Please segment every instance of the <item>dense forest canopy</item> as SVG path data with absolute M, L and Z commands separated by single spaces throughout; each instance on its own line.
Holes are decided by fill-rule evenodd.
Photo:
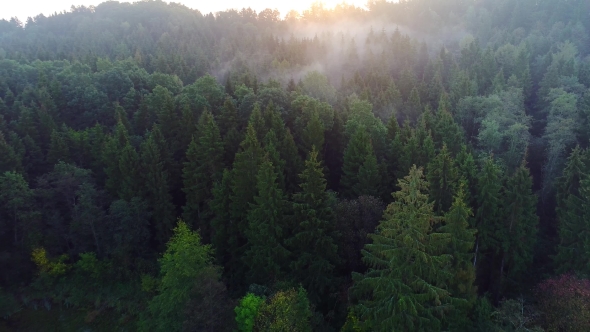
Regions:
M 589 331 L 590 321 L 590 5 L 587 0 L 369 0 L 365 9 L 345 4 L 329 9 L 318 3 L 302 13 L 244 9 L 205 14 L 176 3 L 147 0 L 131 4 L 108 1 L 94 7 L 72 7 L 68 13 L 0 21 L 0 331 L 77 330 L 208 331 Z

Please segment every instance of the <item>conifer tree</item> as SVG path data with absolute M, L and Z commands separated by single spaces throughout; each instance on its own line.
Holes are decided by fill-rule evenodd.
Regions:
M 206 109 L 201 116 L 198 123 L 197 134 L 191 142 L 187 151 L 186 156 L 187 161 L 184 163 L 183 174 L 184 187 L 182 189 L 186 196 L 186 204 L 183 208 L 183 219 L 199 228 L 206 244 L 210 241 L 209 210 L 207 202 L 211 197 L 211 191 L 215 182 L 221 179 L 223 167 L 222 161 L 223 155 L 223 143 L 217 126 L 212 114 Z
M 477 269 L 479 278 L 481 283 L 492 282 L 496 283 L 490 286 L 495 295 L 498 295 L 498 288 L 499 272 L 498 261 L 502 248 L 502 231 L 503 213 L 501 192 L 502 184 L 501 171 L 491 156 L 486 159 L 481 172 L 478 178 L 478 187 L 476 225 L 478 231 L 476 243 L 474 264 Z
M 141 159 L 146 199 L 152 211 L 151 225 L 156 231 L 155 237 L 159 245 L 163 247 L 172 233 L 175 219 L 174 205 L 172 203 L 172 198 L 169 191 L 169 175 L 161 158 L 160 151 L 152 132 L 148 138 L 141 146 Z
M 293 195 L 294 224 L 293 237 L 288 240 L 288 248 L 293 254 L 294 259 L 290 265 L 290 275 L 308 291 L 313 302 L 317 303 L 326 296 L 333 286 L 333 279 L 334 269 L 338 261 L 337 248 L 334 239 L 334 219 L 332 211 L 328 204 L 328 195 L 326 191 L 326 183 L 321 164 L 318 160 L 316 149 L 313 149 L 305 163 L 305 168 L 301 176 L 301 191 Z
M 354 188 L 359 182 L 359 170 L 368 158 L 369 155 L 373 153 L 373 151 L 369 136 L 363 126 L 359 126 L 349 142 L 344 153 L 343 174 L 341 182 L 342 193 L 349 198 L 354 196 Z
M 238 130 L 238 112 L 232 99 L 228 97 L 225 101 L 220 114 L 218 122 L 220 133 L 223 139 L 224 147 L 224 165 L 230 165 L 233 163 L 235 155 L 238 151 L 242 137 Z
M 427 178 L 429 182 L 430 192 L 430 198 L 434 203 L 434 211 L 440 215 L 449 210 L 453 202 L 453 197 L 455 196 L 459 179 L 457 168 L 455 167 L 455 163 L 445 145 L 443 145 L 442 149 L 438 155 L 429 163 L 428 168 Z
M 580 272 L 588 270 L 587 261 L 584 254 L 586 251 L 582 237 L 586 224 L 584 217 L 584 207 L 587 203 L 581 192 L 582 181 L 588 177 L 587 167 L 583 159 L 584 151 L 577 146 L 572 152 L 569 158 L 562 177 L 558 180 L 557 201 L 557 205 L 556 209 L 559 226 L 559 243 L 557 249 L 557 254 L 554 258 L 558 273 L 564 273 L 574 271 Z
M 446 288 L 450 275 L 445 268 L 450 262 L 451 256 L 444 253 L 449 244 L 450 235 L 432 232 L 433 227 L 441 220 L 434 216 L 433 207 L 428 198 L 428 184 L 424 179 L 422 170 L 413 166 L 408 176 L 398 181 L 399 191 L 393 193 L 395 201 L 388 206 L 375 234 L 370 235 L 372 243 L 366 245 L 363 251 L 363 260 L 370 268 L 365 274 L 353 273 L 354 285 L 351 292 L 361 302 L 356 306 L 363 329 L 373 331 L 396 331 L 439 330 L 441 326 L 441 314 L 450 308 L 451 296 Z
M 129 202 L 130 202 L 133 197 L 142 197 L 142 193 L 141 166 L 140 159 L 138 154 L 134 147 L 133 148 L 128 142 L 121 152 L 119 160 L 119 171 L 121 175 L 121 182 L 118 197 Z
M 240 147 L 240 151 L 236 154 L 231 175 L 231 189 L 229 210 L 232 226 L 229 236 L 231 243 L 228 244 L 231 251 L 230 255 L 231 259 L 228 265 L 229 269 L 228 273 L 230 278 L 230 289 L 237 287 L 244 281 L 244 267 L 242 262 L 243 248 L 246 244 L 245 234 L 248 224 L 247 220 L 248 212 L 256 194 L 256 178 L 261 163 L 263 159 L 263 151 L 257 138 L 257 135 L 252 124 L 248 124 L 246 136 Z
M 313 112 L 310 119 L 307 124 L 303 131 L 302 135 L 303 145 L 303 151 L 307 154 L 309 154 L 315 145 L 317 151 L 320 153 L 319 158 L 323 159 L 321 154 L 324 148 L 325 135 L 324 134 L 324 127 L 319 117 L 318 112 Z
M 441 149 L 443 145 L 446 145 L 452 156 L 456 156 L 460 152 L 461 146 L 464 140 L 464 136 L 461 128 L 454 120 L 450 112 L 445 109 L 441 109 L 436 115 L 433 131 L 433 139 L 437 149 Z
M 287 191 L 292 193 L 298 188 L 299 180 L 299 175 L 303 169 L 303 162 L 298 152 L 297 146 L 289 129 L 287 128 L 285 135 L 282 139 L 281 149 L 280 153 L 281 157 L 285 160 L 285 178 Z
M 224 168 L 221 180 L 215 183 L 212 190 L 213 197 L 209 203 L 209 207 L 212 212 L 213 217 L 211 222 L 212 230 L 212 243 L 216 251 L 216 257 L 218 262 L 224 265 L 229 261 L 230 253 L 233 252 L 231 246 L 236 242 L 229 237 L 236 236 L 234 230 L 236 225 L 231 223 L 230 214 L 230 198 L 231 190 L 230 186 L 231 182 L 231 171 Z
M 259 103 L 255 103 L 252 111 L 250 115 L 249 122 L 254 128 L 254 129 L 257 134 L 257 140 L 261 143 L 267 131 L 266 121 L 263 117 L 260 105 Z
M 382 187 L 383 181 L 379 166 L 371 145 L 369 145 L 369 149 L 367 157 L 360 167 L 357 176 L 358 182 L 354 185 L 353 189 L 355 196 L 361 196 L 365 195 L 369 196 L 378 197 L 382 197 Z
M 444 215 L 445 225 L 439 228 L 439 232 L 450 234 L 451 239 L 448 248 L 448 252 L 452 257 L 450 271 L 452 275 L 450 280 L 448 289 L 450 293 L 455 299 L 453 302 L 454 310 L 447 319 L 451 330 L 464 330 L 469 327 L 470 322 L 467 316 L 467 312 L 472 308 L 477 298 L 477 293 L 475 285 L 475 269 L 472 262 L 474 256 L 473 252 L 476 230 L 471 228 L 469 224 L 469 219 L 472 215 L 471 210 L 465 201 L 465 196 L 463 188 L 459 188 L 450 210 Z
M 525 273 L 532 264 L 533 256 L 533 250 L 536 243 L 537 234 L 538 218 L 536 214 L 537 200 L 536 195 L 532 191 L 533 182 L 528 169 L 525 165 L 523 160 L 523 163 L 506 183 L 505 201 L 503 205 L 505 209 L 505 219 L 503 227 L 502 246 L 503 254 L 500 269 L 500 273 L 501 277 L 507 276 L 505 280 L 515 283 L 522 281 Z
M 121 174 L 119 168 L 119 158 L 123 149 L 129 142 L 128 133 L 123 124 L 120 121 L 116 126 L 115 131 L 111 137 L 107 138 L 102 153 L 102 157 L 103 165 L 105 165 L 104 171 L 106 175 L 106 181 L 105 188 L 114 196 L 119 193 L 121 182 Z
M 248 247 L 243 258 L 249 269 L 249 280 L 253 283 L 268 285 L 272 282 L 280 279 L 285 271 L 285 263 L 289 254 L 288 250 L 284 246 L 284 238 L 286 234 L 285 216 L 287 205 L 283 192 L 279 187 L 278 178 L 273 165 L 268 159 L 261 164 L 257 177 L 257 189 L 258 193 L 255 198 L 247 217 L 248 225 L 246 232 Z
M 285 170 L 286 164 L 284 160 L 282 159 L 278 150 L 279 142 L 273 128 L 264 136 L 264 150 L 266 154 L 269 161 L 273 164 L 274 170 L 277 175 L 277 182 L 281 190 L 286 190 L 285 179 Z
M 54 129 L 51 134 L 51 140 L 47 157 L 47 163 L 51 165 L 55 164 L 60 160 L 67 163 L 71 161 L 69 154 L 69 148 L 65 138 L 64 139 L 64 134 Z

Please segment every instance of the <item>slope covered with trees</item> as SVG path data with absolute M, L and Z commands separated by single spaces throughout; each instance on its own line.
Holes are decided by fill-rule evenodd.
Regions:
M 590 324 L 589 299 L 590 133 L 590 6 L 586 0 L 408 0 L 393 3 L 377 0 L 362 8 L 343 4 L 328 10 L 318 3 L 302 13 L 244 9 L 208 14 L 163 1 L 106 2 L 94 7 L 72 7 L 69 12 L 31 18 L 25 22 L 0 20 L 0 330 L 34 331 L 51 326 L 58 330 L 102 329 L 182 331 L 488 331 L 585 331 Z

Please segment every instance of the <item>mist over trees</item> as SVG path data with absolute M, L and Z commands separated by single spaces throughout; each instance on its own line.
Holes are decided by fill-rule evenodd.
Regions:
M 588 221 L 590 214 L 590 2 L 583 0 L 445 0 L 369 1 L 364 9 L 341 3 L 331 10 L 317 3 L 303 13 L 245 9 L 205 14 L 178 4 L 149 0 L 131 4 L 108 1 L 94 7 L 79 7 L 47 17 L 0 20 L 0 330 L 278 331 L 587 331 L 590 326 L 590 241 Z

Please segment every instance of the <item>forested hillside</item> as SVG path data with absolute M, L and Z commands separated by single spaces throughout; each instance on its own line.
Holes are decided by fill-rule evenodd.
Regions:
M 149 0 L 132 4 L 109 1 L 94 7 L 71 7 L 71 11 L 27 19 L 0 20 L 0 331 L 590 331 L 590 10 L 588 0 L 407 0 L 396 3 L 371 0 L 365 9 L 343 4 L 328 10 L 318 3 L 303 13 L 245 9 L 208 14 L 179 5 Z

